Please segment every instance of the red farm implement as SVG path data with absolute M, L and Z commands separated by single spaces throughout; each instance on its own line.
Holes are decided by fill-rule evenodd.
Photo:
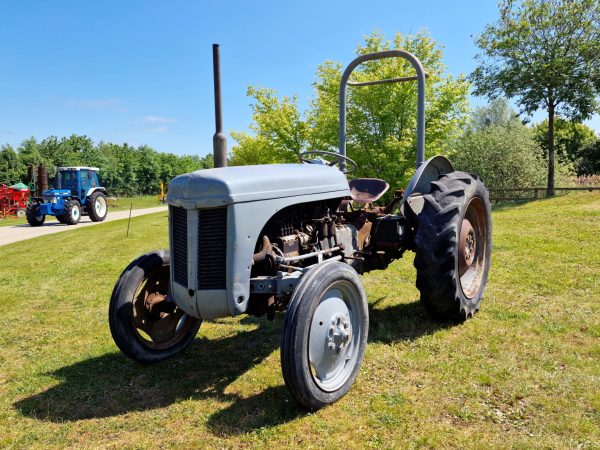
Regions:
M 0 219 L 3 219 L 9 216 L 25 217 L 26 213 L 27 204 L 30 192 L 29 188 L 23 185 L 8 186 L 4 185 L 0 185 Z

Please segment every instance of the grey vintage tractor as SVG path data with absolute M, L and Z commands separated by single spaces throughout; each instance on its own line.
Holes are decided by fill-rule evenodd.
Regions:
M 170 251 L 160 250 L 139 256 L 124 271 L 113 290 L 109 313 L 112 336 L 123 353 L 141 363 L 159 362 L 184 350 L 193 340 L 203 320 L 243 314 L 274 316 L 277 311 L 285 311 L 281 352 L 282 377 L 296 401 L 312 410 L 336 401 L 348 391 L 358 375 L 365 351 L 369 326 L 367 298 L 359 274 L 386 267 L 409 250 L 413 250 L 421 301 L 429 313 L 440 320 L 466 320 L 479 310 L 490 264 L 491 230 L 490 204 L 484 183 L 475 175 L 454 170 L 452 165 L 443 155 L 424 160 L 425 71 L 416 57 L 398 49 L 359 56 L 344 71 L 340 88 L 339 153 L 312 151 L 301 154 L 301 164 L 264 165 L 207 169 L 173 178 L 168 188 Z M 418 80 L 417 171 L 404 191 L 399 190 L 386 206 L 374 206 L 390 186 L 384 180 L 373 178 L 345 178 L 357 165 L 346 156 L 346 86 Z M 416 70 L 416 77 L 366 82 L 348 82 L 354 68 L 365 61 L 392 57 L 406 58 Z

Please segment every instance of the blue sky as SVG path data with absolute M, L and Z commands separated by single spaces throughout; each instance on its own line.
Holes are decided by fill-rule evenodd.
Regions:
M 223 81 L 223 118 L 226 131 L 247 129 L 250 119 L 249 99 L 245 96 L 247 84 L 258 84 L 278 90 L 280 94 L 299 96 L 301 105 L 306 105 L 310 97 L 317 65 L 328 58 L 348 64 L 356 46 L 366 34 L 378 29 L 390 37 L 396 32 L 412 33 L 424 28 L 445 47 L 444 61 L 451 73 L 469 73 L 474 67 L 475 48 L 472 38 L 497 17 L 496 1 L 490 0 L 430 0 L 426 2 L 404 1 L 250 1 L 117 0 L 87 1 L 64 0 L 44 1 L 21 0 L 0 2 L 0 142 L 16 145 L 31 135 L 41 139 L 50 135 L 86 134 L 96 141 L 127 142 L 133 145 L 147 144 L 161 151 L 204 155 L 211 151 L 214 130 L 211 43 L 221 43 Z M 600 120 L 596 116 L 589 124 L 600 132 Z M 473 98 L 474 105 L 484 101 Z

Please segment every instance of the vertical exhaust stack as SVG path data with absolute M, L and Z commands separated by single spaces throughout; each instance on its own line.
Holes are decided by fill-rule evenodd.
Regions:
M 47 190 L 48 188 L 48 173 L 47 169 L 44 165 L 40 164 L 38 167 L 38 175 L 37 179 L 38 187 L 38 195 L 41 196 L 43 192 Z
M 227 144 L 225 135 L 222 128 L 221 95 L 220 68 L 220 50 L 218 44 L 213 44 L 213 61 L 214 83 L 215 116 L 216 127 L 216 131 L 213 137 L 214 166 L 215 168 L 227 166 Z

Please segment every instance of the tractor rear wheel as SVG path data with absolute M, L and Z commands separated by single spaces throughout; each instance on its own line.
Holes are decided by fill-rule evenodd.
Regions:
M 415 241 L 416 253 L 414 264 L 417 270 L 416 285 L 420 292 L 422 302 L 430 314 L 437 318 L 445 320 L 457 319 L 466 320 L 479 310 L 488 275 L 492 245 L 491 233 L 492 229 L 491 210 L 488 192 L 483 183 L 476 175 L 457 171 L 442 176 L 431 184 L 431 192 L 423 196 L 424 203 L 422 211 L 417 216 Z
M 90 218 L 93 222 L 101 222 L 106 218 L 108 210 L 108 205 L 106 197 L 102 192 L 96 191 L 88 198 L 87 202 L 87 211 Z
M 109 309 L 109 323 L 112 336 L 119 349 L 126 355 L 136 361 L 143 363 L 152 363 L 159 362 L 184 350 L 192 343 L 201 325 L 201 320 L 189 316 L 175 304 L 169 293 L 169 272 L 170 256 L 167 250 L 158 250 L 142 255 L 131 262 L 121 275 L 112 293 Z
M 285 316 L 283 337 L 281 347 L 281 362 L 284 381 L 295 399 L 306 408 L 316 410 L 337 400 L 347 393 L 357 377 L 366 350 L 368 331 L 368 309 L 366 295 L 359 276 L 353 268 L 347 264 L 339 262 L 327 262 L 315 267 L 302 277 L 294 292 Z
M 37 202 L 32 202 L 27 206 L 26 215 L 28 223 L 32 226 L 42 226 L 45 220 L 45 215 L 40 214 L 40 204 Z
M 64 210 L 65 208 L 65 213 L 62 215 L 64 219 L 64 223 L 68 225 L 74 225 L 78 224 L 81 218 L 81 208 L 80 203 L 76 200 L 70 200 L 65 203 Z

